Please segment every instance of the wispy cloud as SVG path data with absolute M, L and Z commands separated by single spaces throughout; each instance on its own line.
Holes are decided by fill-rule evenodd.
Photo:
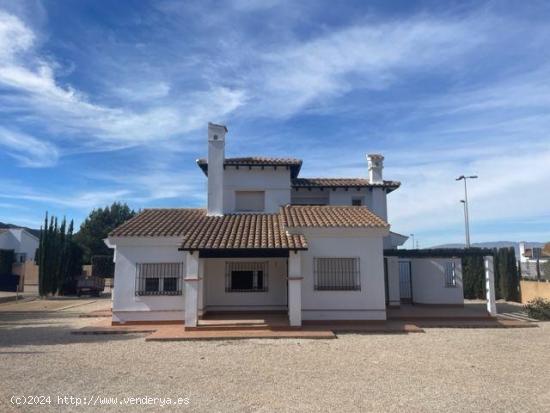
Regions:
M 30 167 L 48 167 L 56 164 L 59 156 L 56 146 L 45 141 L 41 140 L 20 132 L 12 131 L 0 126 L 0 147 L 4 147 L 9 155 L 18 161 L 21 166 Z

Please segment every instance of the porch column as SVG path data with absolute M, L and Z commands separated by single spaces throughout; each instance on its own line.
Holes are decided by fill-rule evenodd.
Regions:
M 397 257 L 390 256 L 386 258 L 387 260 L 387 272 L 388 292 L 389 306 L 394 307 L 400 307 L 400 290 L 399 267 L 399 258 Z
M 204 287 L 204 274 L 205 260 L 203 259 L 199 259 L 198 276 L 199 276 L 198 287 L 198 316 L 202 316 L 204 313 L 204 296 L 205 292 Z
M 289 321 L 291 326 L 302 326 L 302 320 L 301 291 L 302 278 L 301 267 L 301 262 L 300 251 L 291 252 L 289 253 L 288 268 L 288 309 Z
M 485 270 L 485 284 L 487 305 L 487 309 L 488 313 L 492 316 L 496 316 L 497 314 L 495 295 L 494 267 L 494 261 L 493 256 L 484 256 Z
M 198 250 L 194 252 L 186 252 L 186 265 L 185 288 L 185 327 L 196 327 L 198 320 L 199 273 L 199 255 Z

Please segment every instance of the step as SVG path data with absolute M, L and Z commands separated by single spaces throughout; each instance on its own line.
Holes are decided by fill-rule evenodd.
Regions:
M 286 329 L 290 327 L 285 320 L 267 321 L 260 319 L 200 319 L 196 327 L 186 327 L 186 331 L 229 331 L 233 330 L 254 331 L 259 331 L 263 330 L 265 331 Z

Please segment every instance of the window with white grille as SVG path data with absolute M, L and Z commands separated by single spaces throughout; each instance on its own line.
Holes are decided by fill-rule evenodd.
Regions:
M 268 292 L 268 262 L 226 262 L 225 292 Z
M 457 286 L 456 273 L 455 263 L 454 261 L 450 261 L 446 263 L 445 268 L 445 287 L 455 287 Z
M 324 291 L 344 291 L 361 290 L 360 279 L 360 262 L 359 258 L 314 258 L 314 289 Z
M 136 283 L 135 294 L 139 296 L 156 295 L 182 295 L 184 271 L 184 263 L 141 263 L 136 265 Z

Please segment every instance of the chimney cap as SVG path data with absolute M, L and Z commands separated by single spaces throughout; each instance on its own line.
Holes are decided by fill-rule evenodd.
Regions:
M 225 125 L 217 124 L 210 122 L 208 124 L 209 129 L 210 128 L 223 128 L 225 132 L 228 132 L 228 130 L 226 126 Z

